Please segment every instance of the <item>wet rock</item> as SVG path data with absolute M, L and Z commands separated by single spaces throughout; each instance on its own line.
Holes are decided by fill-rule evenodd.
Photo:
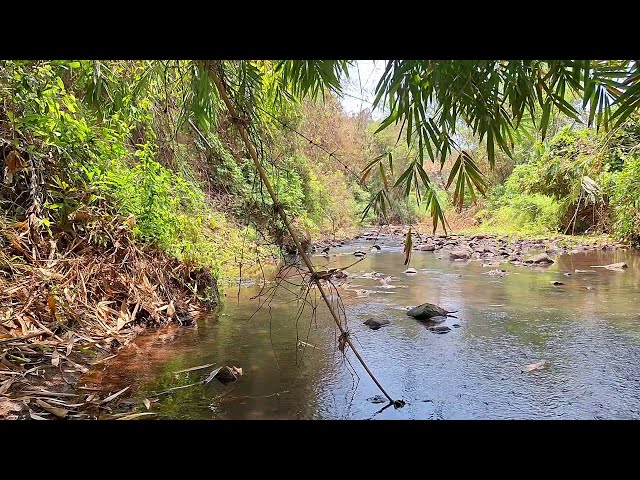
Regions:
M 452 313 L 456 313 L 458 311 L 448 311 L 436 305 L 429 303 L 424 303 L 409 310 L 406 314 L 410 316 L 419 320 L 425 319 L 429 319 L 433 317 L 439 316 L 443 316 L 445 317 Z
M 417 272 L 417 270 L 413 268 L 408 268 L 402 273 L 409 274 L 416 274 Z
M 424 244 L 426 245 L 422 245 L 418 246 L 417 250 L 421 251 L 425 251 L 430 252 L 435 251 L 436 247 L 434 244 Z
M 447 326 L 439 325 L 437 326 L 429 327 L 429 330 L 434 333 L 441 334 L 445 334 L 451 331 L 451 330 L 452 329 Z
M 484 273 L 485 275 L 494 276 L 498 276 L 503 277 L 509 273 L 505 270 L 500 269 L 496 269 L 488 272 Z
M 368 326 L 371 330 L 376 330 L 382 327 L 390 324 L 390 321 L 387 319 L 378 319 L 370 318 L 363 322 L 363 324 Z
M 366 253 L 361 251 L 357 251 L 353 253 L 354 256 L 359 257 L 363 257 L 367 254 Z
M 377 251 L 381 250 L 381 247 L 378 245 L 373 245 L 371 248 L 371 250 L 377 250 Z
M 453 324 L 452 327 L 457 328 L 461 328 L 461 325 L 456 323 L 457 324 Z
M 554 260 L 549 257 L 546 253 L 541 253 L 533 256 L 528 259 L 524 260 L 524 263 L 543 264 L 550 264 L 554 263 Z
M 349 272 L 338 269 L 337 269 L 335 273 L 333 273 L 333 276 L 338 279 L 340 279 L 348 277 L 348 273 Z
M 454 260 L 459 259 L 465 260 L 470 258 L 470 252 L 463 250 L 457 249 L 459 250 L 453 250 L 449 252 L 450 258 Z
M 564 275 L 566 276 L 570 276 L 573 274 L 570 272 L 565 272 Z
M 430 322 L 437 323 L 435 324 L 441 323 L 447 320 L 448 317 L 446 316 L 433 316 L 435 317 L 431 317 L 427 320 Z
M 550 283 L 555 286 L 559 286 L 564 285 L 564 283 L 559 281 L 551 281 Z

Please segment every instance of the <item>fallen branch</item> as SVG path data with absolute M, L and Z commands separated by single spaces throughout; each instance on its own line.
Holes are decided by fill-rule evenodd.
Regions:
M 368 367 L 355 347 L 341 323 L 317 275 L 314 266 L 303 248 L 296 232 L 292 227 L 287 215 L 280 203 L 264 169 L 260 163 L 256 149 L 250 139 L 245 124 L 249 122 L 241 118 L 229 97 L 225 86 L 218 72 L 214 67 L 214 63 L 210 61 L 205 61 L 204 65 L 215 85 L 232 118 L 239 120 L 234 122 L 253 161 L 261 179 L 273 201 L 274 206 L 286 227 L 296 247 L 308 269 L 337 326 L 341 333 L 341 338 L 345 338 L 345 342 L 351 349 L 356 357 L 367 373 L 390 402 L 397 404 L 385 390 Z

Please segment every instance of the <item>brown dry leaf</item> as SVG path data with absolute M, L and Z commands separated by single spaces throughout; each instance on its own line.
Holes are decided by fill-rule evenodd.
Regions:
M 170 319 L 171 318 L 175 315 L 175 308 L 174 303 L 175 302 L 171 301 L 168 306 L 167 311 L 167 315 Z
M 26 162 L 22 158 L 18 152 L 13 149 L 6 158 L 6 164 L 8 169 L 10 173 L 14 173 L 18 170 L 22 168 L 26 167 Z
M 39 399 L 35 399 L 35 403 L 42 408 L 47 411 L 59 418 L 65 418 L 69 411 L 63 408 L 55 407 Z
M 13 227 L 19 229 L 25 230 L 25 231 L 29 230 L 29 224 L 27 220 L 24 221 L 13 223 Z
M 127 323 L 126 320 L 122 319 L 123 318 L 118 318 L 117 320 L 116 331 L 120 331 L 126 324 Z
M 55 317 L 56 309 L 56 300 L 54 296 L 50 295 L 47 300 L 47 304 L 49 309 L 49 311 L 52 317 Z
M 148 410 L 150 409 L 151 403 L 149 399 L 145 398 L 143 402 L 145 406 L 147 409 Z
M 56 367 L 59 366 L 60 360 L 60 355 L 57 350 L 53 350 L 51 358 L 51 361 L 52 365 Z
M 133 229 L 136 224 L 135 216 L 130 214 L 124 222 L 126 224 L 132 229 Z
M 66 356 L 68 356 L 71 354 L 75 341 L 75 340 L 72 336 L 67 344 L 66 349 Z
M 113 400 L 130 388 L 130 386 L 128 386 L 116 393 L 107 397 L 99 403 L 102 404 L 107 403 Z
M 5 394 L 14 382 L 14 380 L 13 379 L 9 379 L 0 384 L 0 395 L 1 395 Z
M 43 417 L 39 415 L 38 415 L 32 411 L 30 411 L 30 418 L 34 420 L 48 420 L 48 419 Z

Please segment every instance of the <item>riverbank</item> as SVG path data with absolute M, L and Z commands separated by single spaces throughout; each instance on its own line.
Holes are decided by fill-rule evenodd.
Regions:
M 0 418 L 89 418 L 108 404 L 108 400 L 93 393 L 76 389 L 75 382 L 93 366 L 114 355 L 147 328 L 157 328 L 168 324 L 189 325 L 219 304 L 217 281 L 207 268 L 196 268 L 179 261 L 164 251 L 135 243 L 127 217 L 112 216 L 76 224 L 75 228 L 56 231 L 51 240 L 42 236 L 25 221 L 1 228 L 0 262 Z

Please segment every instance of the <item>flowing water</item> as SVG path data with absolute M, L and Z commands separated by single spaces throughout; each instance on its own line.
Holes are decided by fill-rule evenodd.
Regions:
M 259 286 L 253 286 L 238 288 L 227 287 L 224 307 L 218 316 L 201 322 L 195 327 L 145 334 L 87 379 L 112 390 L 131 383 L 135 403 L 149 398 L 159 418 L 196 419 L 640 419 L 640 256 L 633 250 L 593 251 L 557 257 L 553 266 L 532 268 L 500 265 L 510 273 L 503 277 L 487 276 L 481 261 L 456 262 L 439 253 L 414 252 L 411 264 L 419 273 L 406 275 L 400 238 L 386 238 L 380 251 L 368 253 L 364 260 L 349 269 L 350 281 L 340 290 L 355 345 L 387 391 L 395 398 L 404 400 L 407 406 L 397 409 L 370 401 L 380 392 L 350 352 L 345 359 L 337 348 L 337 329 L 321 301 L 314 319 L 307 311 L 297 320 L 300 303 L 292 292 L 282 289 L 257 312 Z M 459 312 L 443 324 L 452 328 L 448 334 L 434 334 L 422 323 L 407 316 L 403 307 L 430 302 Z M 331 258 L 311 257 L 318 266 L 343 267 L 355 262 L 354 250 L 368 250 L 372 242 L 359 241 L 332 251 Z M 235 382 L 224 385 L 217 380 L 163 393 L 170 389 L 198 382 L 216 367 L 224 365 L 242 367 L 243 375 Z M 574 273 L 590 267 L 624 261 L 630 266 L 624 272 L 596 269 L 589 273 Z M 391 320 L 389 325 L 375 331 L 362 324 L 369 317 Z M 545 368 L 522 374 L 524 366 L 545 360 Z M 173 372 L 205 364 L 215 364 L 208 368 L 179 374 Z M 374 271 L 392 280 L 358 277 Z M 554 287 L 552 280 L 565 283 Z

